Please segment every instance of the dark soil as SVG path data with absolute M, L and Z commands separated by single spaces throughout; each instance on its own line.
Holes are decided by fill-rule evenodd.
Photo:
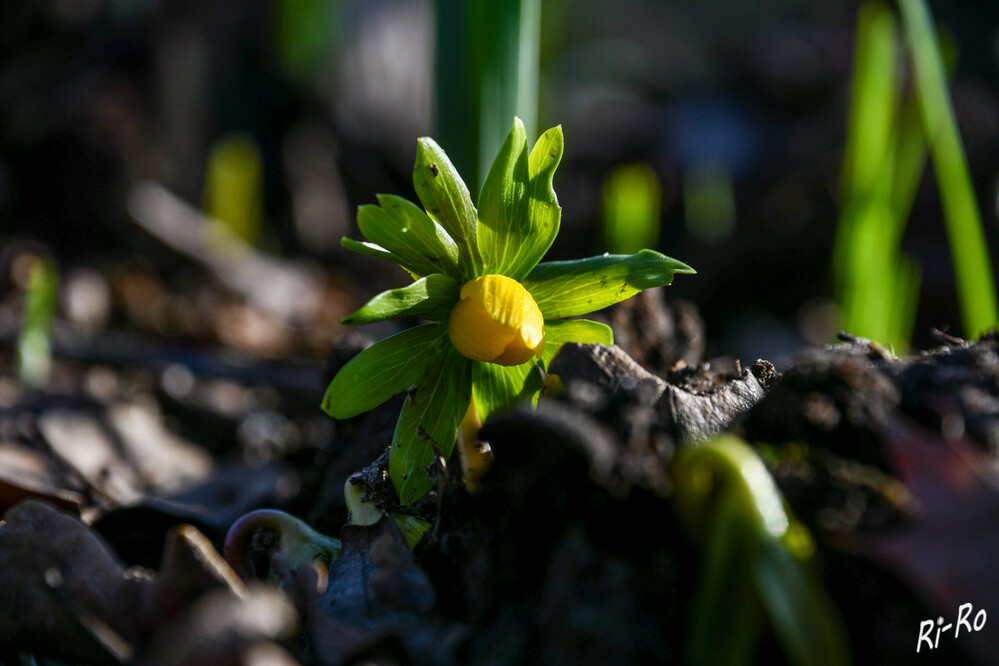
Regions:
M 626 348 L 567 344 L 550 369 L 562 378 L 564 393 L 492 419 L 482 430 L 496 457 L 478 492 L 469 494 L 453 464 L 430 495 L 409 511 L 432 525 L 412 553 L 393 521 L 348 527 L 342 488 L 348 476 L 360 470 L 371 501 L 398 511 L 384 466 L 399 399 L 328 430 L 322 445 L 280 443 L 277 429 L 261 442 L 247 438 L 247 424 L 193 399 L 145 392 L 141 370 L 115 370 L 119 388 L 105 395 L 20 394 L 1 413 L 0 496 L 7 509 L 0 535 L 0 641 L 6 664 L 28 653 L 47 663 L 180 663 L 453 664 L 587 664 L 676 663 L 684 654 L 689 607 L 701 560 L 697 544 L 681 525 L 671 500 L 670 462 L 678 449 L 697 446 L 717 432 L 731 431 L 754 443 L 794 513 L 817 541 L 816 568 L 845 624 L 856 663 L 911 663 L 923 619 L 955 616 L 961 603 L 987 609 L 999 607 L 999 578 L 992 566 L 999 541 L 995 454 L 999 431 L 999 335 L 968 343 L 939 334 L 940 347 L 900 360 L 866 341 L 844 336 L 841 344 L 800 353 L 780 374 L 767 361 L 701 363 L 698 353 L 699 319 L 690 304 L 667 306 L 658 290 L 610 312 Z M 239 516 L 259 507 L 277 507 L 342 540 L 342 556 L 328 568 L 308 566 L 274 531 L 260 531 L 248 548 L 261 582 L 241 581 L 219 554 L 226 531 Z M 999 644 L 999 633 L 987 622 L 983 630 L 919 656 L 933 663 L 990 663 Z M 157 437 L 164 463 L 150 469 L 126 424 L 144 404 L 148 418 L 140 437 Z M 172 433 L 214 419 L 216 431 L 232 430 L 212 454 Z M 300 433 L 323 433 L 308 404 L 282 414 Z M 775 637 L 765 629 L 757 660 L 771 664 L 785 659 Z M 337 343 L 331 370 L 367 344 L 356 336 Z M 76 364 L 60 368 L 81 387 L 94 367 Z M 253 447 L 269 447 L 269 461 L 246 456 Z M 213 382 L 197 377 L 198 391 L 210 392 Z

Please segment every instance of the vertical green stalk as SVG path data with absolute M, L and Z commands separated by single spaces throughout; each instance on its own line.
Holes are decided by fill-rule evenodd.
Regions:
M 999 322 L 994 279 L 978 207 L 948 92 L 944 65 L 937 42 L 932 19 L 924 0 L 898 0 L 915 76 L 917 94 L 938 184 L 954 266 L 963 327 L 965 336 L 976 336 Z
M 480 185 L 509 128 L 511 118 L 518 116 L 523 120 L 528 136 L 534 136 L 537 120 L 541 0 L 438 0 L 436 135 L 473 191 Z

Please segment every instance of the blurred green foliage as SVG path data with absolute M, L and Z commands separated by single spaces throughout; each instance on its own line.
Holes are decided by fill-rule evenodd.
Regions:
M 436 136 L 474 192 L 480 186 L 509 129 L 509 118 L 516 116 L 521 117 L 528 136 L 534 137 L 537 125 L 541 0 L 439 0 L 437 4 L 437 99 Z
M 993 276 L 979 212 L 947 89 L 944 60 L 927 8 L 920 0 L 899 0 L 915 87 L 914 94 L 906 94 L 897 20 L 889 7 L 878 1 L 864 3 L 859 14 L 847 141 L 844 159 L 842 205 L 833 259 L 836 290 L 842 313 L 841 329 L 905 351 L 911 339 L 919 297 L 921 275 L 916 262 L 901 249 L 904 231 L 926 162 L 927 148 L 932 157 L 953 260 L 964 335 L 973 338 L 999 322 Z

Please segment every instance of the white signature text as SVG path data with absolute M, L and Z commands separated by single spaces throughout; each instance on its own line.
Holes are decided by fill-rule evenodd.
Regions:
M 926 647 L 930 650 L 936 649 L 939 645 L 941 634 L 946 635 L 953 630 L 953 638 L 957 639 L 962 633 L 962 626 L 965 633 L 978 632 L 985 626 L 987 619 L 987 612 L 983 609 L 979 609 L 972 619 L 973 604 L 965 603 L 959 607 L 956 622 L 947 624 L 942 616 L 935 620 L 931 619 L 924 620 L 920 623 L 917 644 L 917 653 L 919 653 L 925 642 Z

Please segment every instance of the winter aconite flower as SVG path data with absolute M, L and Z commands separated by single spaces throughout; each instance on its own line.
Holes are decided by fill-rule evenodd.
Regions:
M 545 340 L 543 315 L 530 293 L 517 281 L 506 276 L 493 274 L 478 277 L 465 283 L 460 290 L 460 299 L 451 311 L 448 321 L 450 341 L 462 355 L 473 360 L 510 366 L 523 364 L 543 354 Z
M 359 325 L 399 316 L 419 316 L 427 322 L 378 342 L 347 363 L 329 384 L 322 408 L 334 418 L 348 418 L 373 408 L 394 395 L 409 390 L 393 436 L 389 462 L 390 477 L 404 505 L 416 501 L 433 486 L 428 469 L 437 456 L 450 456 L 459 426 L 472 401 L 481 420 L 526 398 L 536 399 L 549 363 L 564 342 L 612 344 L 612 331 L 604 324 L 569 317 L 599 310 L 649 288 L 670 284 L 675 273 L 692 273 L 690 266 L 648 249 L 632 255 L 605 255 L 582 260 L 539 263 L 558 233 L 561 212 L 551 182 L 564 148 L 561 127 L 548 129 L 528 152 L 524 126 L 517 118 L 486 178 L 475 206 L 466 187 L 442 149 L 430 138 L 419 139 L 414 175 L 415 187 L 424 209 L 396 196 L 378 195 L 378 204 L 359 208 L 358 225 L 369 243 L 343 238 L 344 247 L 361 253 L 393 260 L 411 274 L 415 282 L 403 288 L 382 292 L 342 322 Z

